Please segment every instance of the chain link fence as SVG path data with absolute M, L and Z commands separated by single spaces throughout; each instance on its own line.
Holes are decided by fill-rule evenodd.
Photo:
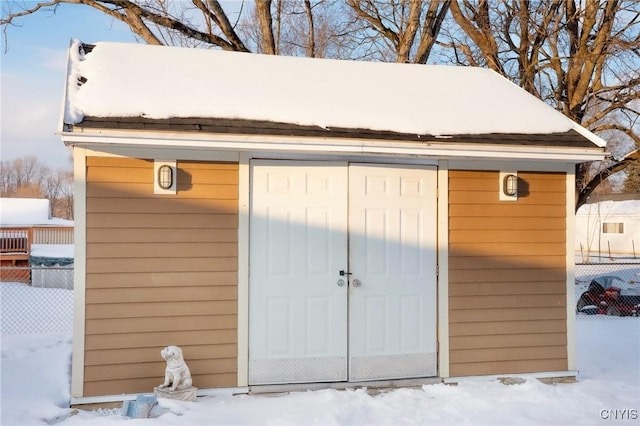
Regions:
M 640 317 L 640 261 L 631 259 L 615 259 L 601 263 L 576 263 L 576 284 L 575 293 L 576 313 L 578 319 L 590 318 L 625 317 Z
M 2 335 L 51 334 L 71 334 L 73 330 L 73 267 L 6 267 L 2 266 L 2 282 L 0 282 L 0 327 Z

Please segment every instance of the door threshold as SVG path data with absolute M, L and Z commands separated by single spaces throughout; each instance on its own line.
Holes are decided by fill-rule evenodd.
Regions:
M 312 391 L 326 389 L 333 389 L 337 390 L 354 389 L 362 388 L 371 389 L 400 388 L 405 387 L 419 387 L 423 385 L 428 385 L 442 383 L 442 378 L 436 377 L 429 377 L 425 378 L 399 379 L 351 382 L 294 383 L 290 384 L 256 385 L 249 385 L 249 394 L 273 394 L 295 392 Z

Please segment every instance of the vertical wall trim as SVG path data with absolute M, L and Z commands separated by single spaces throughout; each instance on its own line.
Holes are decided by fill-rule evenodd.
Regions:
M 75 146 L 73 150 L 74 164 L 74 243 L 75 247 L 74 262 L 74 314 L 73 337 L 71 394 L 72 398 L 78 398 L 83 396 L 84 392 L 85 321 L 86 259 L 86 150 Z
M 437 303 L 438 309 L 438 371 L 440 377 L 449 377 L 449 314 L 448 273 L 449 241 L 448 237 L 449 233 L 449 215 L 448 184 L 449 166 L 447 160 L 439 161 L 438 170 L 438 197 L 437 201 L 438 217 L 437 231 L 438 269 L 439 270 L 437 287 L 438 289 L 438 299 Z
M 567 313 L 567 366 L 569 371 L 576 370 L 576 325 L 575 302 L 575 229 L 575 167 L 572 165 L 568 165 L 566 175 L 566 205 L 567 209 L 566 214 L 566 265 L 567 269 L 566 278 L 566 295 L 567 299 L 566 303 Z
M 239 203 L 238 242 L 238 286 L 237 349 L 238 353 L 237 358 L 237 386 L 242 387 L 248 385 L 249 341 L 249 226 L 250 177 L 250 159 L 248 153 L 241 153 L 239 160 L 239 168 L 238 177 L 239 181 L 238 192 Z

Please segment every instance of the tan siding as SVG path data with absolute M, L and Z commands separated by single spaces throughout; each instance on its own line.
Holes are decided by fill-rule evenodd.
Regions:
M 556 294 L 563 294 L 564 290 L 558 282 L 534 282 L 528 281 L 526 276 L 520 275 L 514 275 L 509 285 L 509 295 L 516 295 Z M 466 296 L 471 293 L 475 296 L 486 295 L 494 296 L 504 288 L 504 282 L 496 281 L 491 281 L 487 282 L 467 282 L 452 284 L 449 288 L 449 294 L 453 296 Z
M 159 384 L 157 376 L 150 378 L 129 378 L 122 380 L 108 380 L 92 382 L 86 382 L 84 392 L 88 395 L 118 395 L 121 389 L 125 387 L 129 387 L 137 389 L 152 389 Z M 210 388 L 223 387 L 228 386 L 229 382 L 236 380 L 236 372 L 232 373 L 213 374 L 203 375 L 193 375 L 194 383 L 207 383 Z
M 460 217 L 477 217 L 494 218 L 504 216 L 507 218 L 527 218 L 531 217 L 542 218 L 564 218 L 566 215 L 566 210 L 564 206 L 550 205 L 527 205 L 526 209 L 521 208 L 520 200 L 513 202 L 509 202 L 509 204 L 504 206 L 500 206 L 489 204 L 464 204 L 464 198 L 459 205 L 450 204 L 450 215 Z M 497 188 L 495 192 L 497 198 Z
M 523 294 L 512 295 L 509 291 L 509 285 L 507 284 L 501 287 L 501 293 L 491 295 L 481 294 L 470 294 L 466 296 L 457 296 L 450 302 L 450 309 L 499 309 L 506 306 L 520 307 L 525 308 L 565 306 L 565 302 L 560 295 L 521 295 Z
M 165 364 L 160 355 L 161 348 L 171 344 L 181 346 L 191 369 L 195 386 L 202 388 L 236 387 L 237 351 L 237 259 L 238 164 L 178 162 L 178 190 L 176 195 L 153 195 L 153 164 L 151 160 L 91 157 L 87 159 L 87 255 L 85 346 L 85 396 L 147 392 L 163 380 Z
M 133 348 L 131 349 L 124 349 L 95 351 L 90 353 L 85 359 L 85 366 L 96 366 L 108 364 L 115 365 L 125 362 L 141 363 L 146 362 L 157 362 L 157 356 L 142 348 Z M 233 344 L 221 344 L 217 345 L 203 345 L 183 347 L 183 349 L 188 350 L 190 354 L 190 359 L 207 359 L 215 354 L 217 358 L 234 358 L 237 354 L 237 347 Z
M 233 243 L 237 241 L 237 229 L 219 228 L 212 229 L 200 228 L 196 229 L 188 228 L 157 228 L 156 227 L 143 229 L 89 229 L 87 232 L 87 238 L 91 238 L 94 243 L 112 243 L 115 239 L 120 244 L 135 242 L 140 243 L 162 243 L 168 241 L 173 243 L 186 242 L 196 243 L 200 242 L 213 243 L 229 242 Z M 175 218 L 163 225 L 174 223 Z M 170 251 L 174 251 L 172 246 Z M 150 233 L 149 229 L 153 229 Z
M 149 170 L 146 168 L 147 162 L 138 163 L 140 167 L 131 168 L 127 168 L 127 173 L 114 175 L 110 173 L 110 170 L 104 162 L 99 162 L 100 167 L 96 167 L 88 169 L 87 179 L 95 183 L 111 183 L 134 184 L 142 184 L 149 185 Z M 207 174 L 199 174 L 195 177 L 191 177 L 190 184 L 196 184 L 236 185 L 233 174 L 228 173 L 229 170 L 237 170 L 236 165 L 225 164 L 224 167 L 216 169 L 212 167 L 207 167 Z M 197 163 L 191 163 L 190 170 L 197 169 Z M 122 163 L 117 161 L 114 165 L 121 168 Z
M 469 324 L 463 323 L 451 324 L 451 333 L 458 336 L 480 336 L 521 333 L 553 333 L 558 332 L 560 333 L 564 331 L 564 326 L 556 321 L 543 319 L 538 321 L 511 321 L 507 322 L 493 321 L 488 321 Z
M 451 361 L 458 363 L 486 362 L 509 361 L 516 359 L 525 359 L 530 351 L 536 351 L 540 359 L 556 359 L 561 358 L 566 355 L 565 351 L 561 348 L 556 346 L 547 347 L 543 349 L 539 347 L 526 347 L 493 349 L 482 349 L 460 350 L 456 352 L 456 359 Z
M 475 230 L 479 229 L 490 230 L 563 230 L 566 226 L 565 217 L 554 218 L 544 217 L 539 218 L 535 217 L 527 217 L 523 218 L 513 217 L 480 217 L 458 216 L 451 216 L 449 226 L 450 230 Z
M 111 183 L 105 183 L 95 184 L 87 189 L 87 196 L 90 197 L 120 198 L 127 199 L 133 198 L 144 199 L 154 199 L 153 188 L 153 183 L 146 183 L 137 184 L 119 183 L 116 187 Z M 206 185 L 202 184 L 195 186 L 191 184 L 189 190 L 189 199 L 222 200 L 228 200 L 237 195 L 237 185 Z M 180 185 L 177 189 L 180 190 Z
M 451 192 L 450 203 L 473 205 L 483 205 L 492 202 L 498 193 L 498 186 L 497 184 L 490 190 L 492 191 L 467 193 L 465 191 Z M 551 215 L 555 215 L 558 209 L 554 206 L 556 198 L 556 193 L 550 192 L 541 192 L 535 197 L 535 201 L 528 197 L 522 197 L 517 201 L 522 205 L 530 205 L 539 203 L 548 205 L 548 210 Z
M 236 324 L 236 314 L 229 315 L 187 315 L 167 317 L 158 317 L 136 318 L 129 317 L 114 319 L 95 319 L 86 321 L 86 332 L 90 334 L 135 333 L 153 332 L 159 329 L 169 331 L 181 331 L 188 325 L 188 330 L 234 329 Z
M 540 254 L 533 256 L 509 256 L 510 263 L 501 265 L 502 269 L 520 269 L 520 265 L 526 263 L 531 267 L 540 268 L 564 268 L 566 264 L 565 259 L 559 256 L 551 256 L 544 254 Z M 449 265 L 452 270 L 477 269 L 486 266 L 486 261 L 484 258 L 476 256 L 457 256 L 449 260 Z
M 153 214 L 157 212 L 168 213 L 179 215 L 184 213 L 184 207 L 190 207 L 190 214 L 207 214 L 207 212 L 215 211 L 217 213 L 237 213 L 237 200 L 221 199 L 190 199 L 187 201 L 177 198 L 173 200 L 154 198 L 148 199 L 138 198 L 128 199 L 125 203 L 125 198 L 115 197 L 104 198 L 96 197 L 91 199 L 91 203 L 87 203 L 87 214 L 96 213 L 103 213 L 148 214 Z M 148 190 L 153 191 L 151 185 Z M 175 201 L 184 201 L 179 203 Z
M 530 229 L 523 229 L 518 232 L 508 229 L 495 229 L 488 233 L 485 229 L 475 229 L 473 230 L 452 230 L 450 233 L 451 238 L 458 243 L 476 243 L 479 241 L 486 243 L 520 243 L 523 239 L 532 243 L 559 243 L 564 244 L 566 239 L 563 233 L 549 233 L 547 229 L 534 230 Z
M 456 376 L 464 376 L 479 375 L 478 371 L 496 372 L 501 371 L 523 373 L 527 373 L 559 371 L 565 371 L 567 367 L 566 356 L 566 348 L 564 351 L 565 355 L 561 357 L 547 360 L 544 356 L 546 352 L 540 349 L 536 349 L 537 358 L 536 362 L 532 362 L 528 359 L 524 360 L 501 360 L 489 362 L 477 362 L 457 363 Z M 530 358 L 528 355 L 524 358 Z M 488 374 L 495 374 L 493 373 L 485 373 Z M 497 374 L 504 374 L 502 373 L 494 373 Z
M 126 242 L 117 246 L 109 243 L 102 244 L 98 243 L 94 244 L 87 248 L 87 259 L 114 258 L 122 257 L 129 258 L 137 257 L 141 252 L 147 256 L 157 258 L 167 256 L 167 250 L 166 243 L 158 244 L 158 242 L 130 243 Z M 238 245 L 234 243 L 199 242 L 206 237 L 202 235 L 198 235 L 193 241 L 187 241 L 183 242 L 169 239 L 163 241 L 171 241 L 171 251 L 178 253 L 188 257 L 201 257 L 204 253 L 208 257 L 214 254 L 217 257 L 234 257 L 238 251 Z
M 159 357 L 160 350 L 167 345 L 167 341 L 179 346 L 184 346 L 196 344 L 214 344 L 237 343 L 237 334 L 235 329 L 231 330 L 201 330 L 175 331 L 160 331 L 144 333 L 128 333 L 92 335 L 87 335 L 85 346 L 87 351 L 96 350 L 124 349 L 135 348 L 149 348 L 158 349 L 158 352 L 151 352 Z
M 456 321 L 450 324 L 450 328 L 457 323 L 467 324 L 482 321 L 511 321 L 522 324 L 528 321 L 536 321 L 550 319 L 555 319 L 564 321 L 566 318 L 566 307 L 546 307 L 543 309 L 537 307 L 533 308 L 519 307 L 502 307 L 499 309 L 470 309 L 466 308 L 460 309 L 450 309 L 450 320 Z
M 565 244 L 557 243 L 542 243 L 528 242 L 525 240 L 519 243 L 511 242 L 499 243 L 481 241 L 473 243 L 464 243 L 450 242 L 450 251 L 457 253 L 462 253 L 463 256 L 474 254 L 489 257 L 534 256 L 542 254 L 546 255 L 563 256 L 566 250 Z M 492 232 L 487 232 L 487 238 L 491 238 L 489 234 Z
M 237 314 L 237 304 L 235 300 L 214 301 L 190 300 L 185 301 L 175 301 L 162 303 L 154 302 L 129 302 L 121 304 L 96 304 L 86 316 L 86 320 L 101 319 L 109 319 L 115 317 L 120 319 L 141 317 L 139 318 L 145 318 L 156 316 L 160 313 L 169 317 L 175 317 L 187 315 L 206 315 L 214 312 L 219 315 L 232 314 Z
M 531 277 L 535 276 L 538 282 L 545 282 L 550 281 L 554 283 L 558 282 L 566 277 L 566 270 L 559 268 L 549 268 L 539 269 L 532 267 L 523 268 L 525 267 L 516 268 L 512 266 L 511 268 L 493 268 L 486 264 L 482 267 L 475 269 L 466 269 L 452 270 L 450 276 L 450 280 L 452 280 L 457 284 L 476 283 L 480 282 L 499 283 L 531 282 Z M 482 268 L 483 274 L 478 277 L 477 270 Z M 559 291 L 564 291 L 564 288 L 557 287 Z M 536 291 L 534 285 L 532 291 Z
M 87 226 L 94 232 L 104 231 L 108 232 L 117 230 L 126 233 L 134 231 L 141 227 L 150 228 L 161 228 L 174 218 L 173 215 L 156 213 L 138 216 L 132 216 L 128 214 L 110 213 L 93 213 L 87 220 Z M 213 223 L 215 223 L 218 230 L 228 228 L 233 230 L 237 229 L 238 223 L 238 216 L 235 214 L 206 214 L 189 214 L 188 223 L 184 223 L 182 229 L 205 229 Z
M 160 271 L 169 272 L 176 272 L 209 271 L 213 270 L 220 271 L 230 271 L 237 270 L 236 258 L 189 258 L 173 257 L 169 254 L 162 258 L 158 258 L 118 259 L 117 261 L 113 259 L 87 259 L 87 270 L 88 274 L 97 273 L 124 272 L 144 272 L 151 273 Z
M 186 286 L 191 286 L 208 285 L 212 282 L 215 282 L 217 286 L 229 285 L 233 286 L 237 285 L 237 273 L 224 271 L 203 271 L 205 272 L 194 271 L 186 275 L 180 272 L 170 272 L 163 271 L 155 273 L 121 273 L 97 274 L 92 276 L 92 282 L 93 288 L 119 288 L 122 286 L 121 282 L 125 280 L 133 287 L 163 287 L 168 286 L 173 287 L 177 281 Z
M 533 347 L 540 346 L 566 345 L 566 335 L 563 333 L 553 333 L 549 332 L 539 333 L 525 333 L 519 330 L 518 333 L 510 334 L 464 336 L 452 337 L 450 341 L 451 350 L 462 349 L 467 349 L 471 350 L 480 349 L 500 348 L 529 346 Z M 527 356 L 526 360 L 531 360 L 532 355 L 536 351 L 532 351 Z M 498 371 L 493 374 L 501 374 Z
M 87 294 L 86 300 L 88 304 L 105 304 L 128 303 L 155 302 L 164 302 L 169 304 L 177 301 L 220 300 L 237 300 L 237 291 L 236 287 L 228 286 L 219 286 L 211 285 L 207 286 L 187 287 L 177 285 L 172 287 L 152 288 L 137 288 L 127 287 L 125 292 L 120 288 L 100 289 L 92 289 L 91 294 Z
M 521 186 L 518 201 L 499 201 L 499 171 L 451 171 L 449 175 L 449 313 L 450 375 L 457 376 L 567 370 L 566 335 L 566 207 L 566 175 L 559 173 L 519 172 L 519 179 L 526 184 Z
M 86 381 L 123 380 L 132 377 L 148 377 L 150 378 L 157 377 L 157 370 L 164 371 L 166 365 L 164 361 L 159 362 L 153 362 L 132 364 L 122 363 L 117 364 L 117 368 L 104 369 L 99 367 L 87 366 L 85 370 Z M 189 360 L 189 366 L 191 370 L 203 372 L 201 373 L 192 373 L 193 377 L 199 374 L 225 373 L 235 368 L 236 359 L 219 359 L 214 363 L 204 360 Z M 161 380 L 156 386 L 163 381 L 162 380 Z

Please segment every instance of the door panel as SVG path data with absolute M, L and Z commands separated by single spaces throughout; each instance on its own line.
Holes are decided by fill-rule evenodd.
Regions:
M 350 380 L 393 379 L 436 375 L 436 177 L 435 168 L 352 164 L 349 168 L 349 261 L 351 277 L 349 312 L 349 332 Z M 354 286 L 357 279 L 360 286 Z
M 434 167 L 418 167 L 276 160 L 252 162 L 250 261 L 250 349 L 249 383 L 254 384 L 372 380 L 435 376 L 436 289 L 435 284 L 436 175 Z M 351 275 L 339 276 L 338 271 L 348 269 Z
M 265 384 L 347 380 L 347 286 L 338 286 L 339 270 L 346 269 L 347 249 L 347 163 L 272 161 L 253 161 L 252 166 L 252 200 L 250 226 L 250 350 L 249 383 L 254 384 Z

